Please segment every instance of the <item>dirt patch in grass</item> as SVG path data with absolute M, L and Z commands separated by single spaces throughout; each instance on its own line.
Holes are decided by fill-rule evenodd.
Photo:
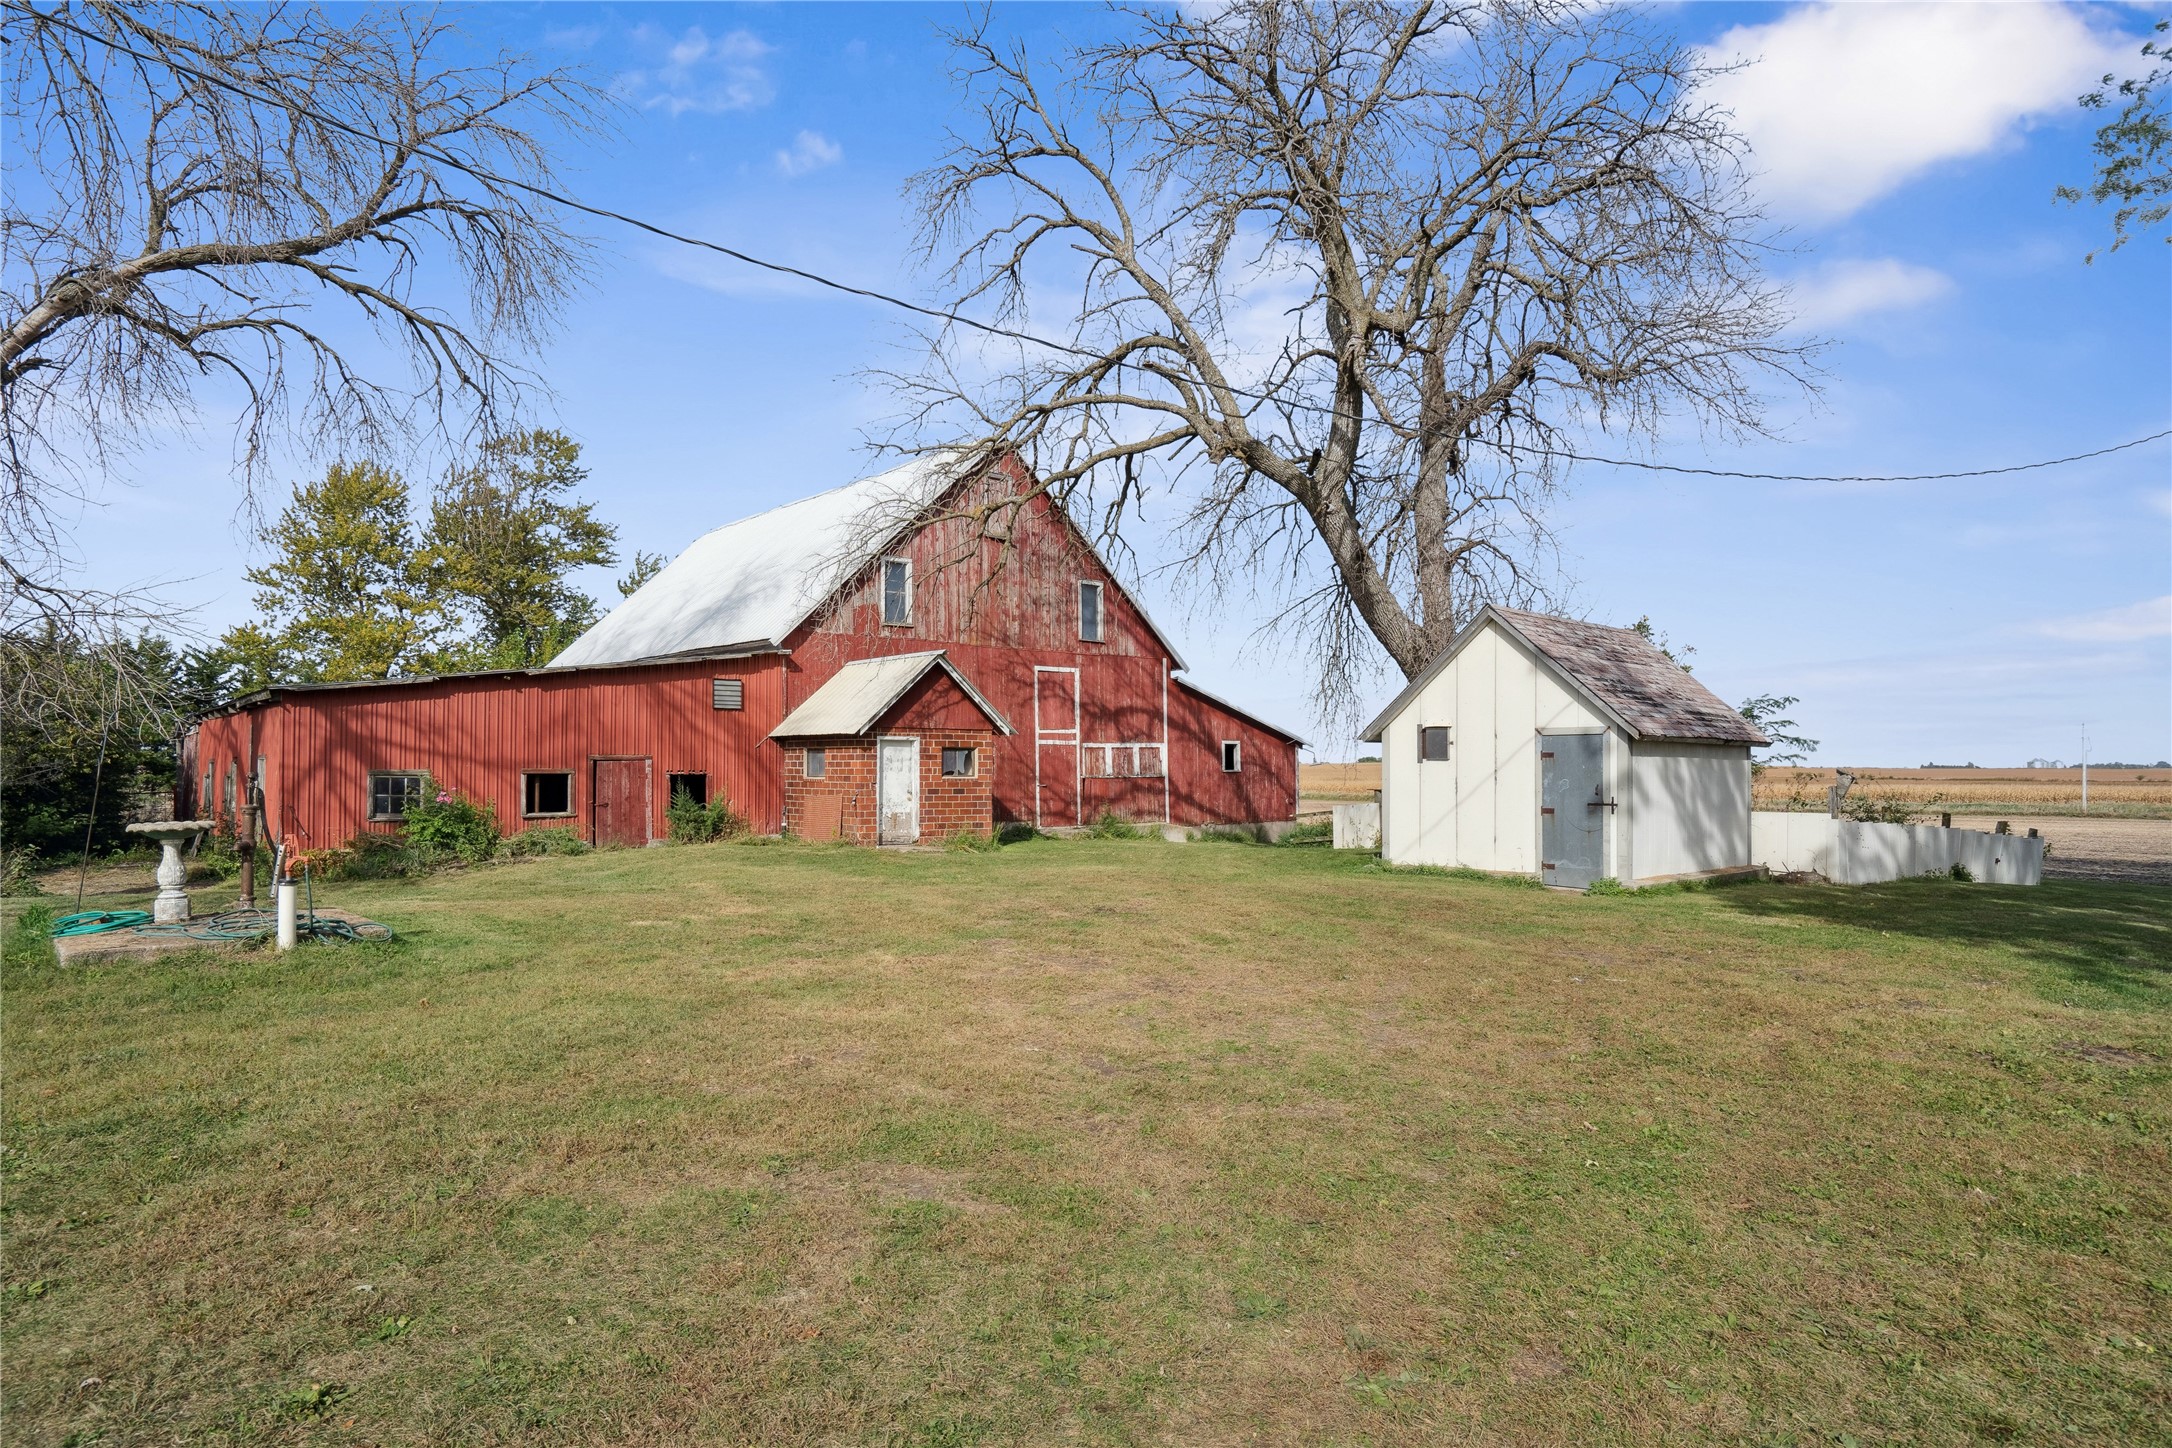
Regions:
M 287 1444 L 1796 1443 L 2144 1442 L 2161 1436 L 2172 1234 L 2165 893 L 2136 887 L 1774 887 L 1605 900 L 1371 869 L 1335 854 L 1077 840 L 961 855 L 731 847 L 555 860 L 406 884 L 342 886 L 331 901 L 400 928 L 396 943 L 62 972 L 10 942 L 0 1111 L 1 1309 L 8 1436 L 22 1442 Z

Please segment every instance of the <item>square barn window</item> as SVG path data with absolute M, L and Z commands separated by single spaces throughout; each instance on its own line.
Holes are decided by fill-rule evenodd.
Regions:
M 1419 734 L 1421 762 L 1444 762 L 1449 758 L 1450 744 L 1450 728 L 1446 726 L 1425 726 L 1420 729 Z
M 403 819 L 410 805 L 421 800 L 426 776 L 420 773 L 372 772 L 369 777 L 369 802 L 368 819 L 375 821 L 394 821 Z
M 1079 637 L 1082 641 L 1103 642 L 1102 585 L 1096 582 L 1083 582 L 1079 583 Z
M 714 678 L 712 688 L 712 707 L 716 710 L 743 710 L 744 681 L 738 678 Z
M 911 564 L 908 558 L 885 558 L 882 562 L 882 624 L 896 626 L 909 625 L 911 621 Z
M 1241 770 L 1241 742 L 1233 740 L 1221 741 L 1221 766 L 1224 772 L 1237 772 Z
M 1163 775 L 1161 746 L 1157 744 L 1142 744 L 1135 747 L 1134 755 L 1135 766 L 1132 772 L 1137 777 L 1157 778 Z
M 977 776 L 977 748 L 945 748 L 941 750 L 941 775 L 948 778 L 971 778 Z
M 675 803 L 683 792 L 697 805 L 706 805 L 709 800 L 707 773 L 684 773 L 672 773 L 667 776 L 667 798 Z
M 564 771 L 527 772 L 522 775 L 522 816 L 527 818 L 568 816 L 572 814 L 572 774 Z
M 824 778 L 826 771 L 826 751 L 820 748 L 809 748 L 804 751 L 804 777 L 811 779 Z

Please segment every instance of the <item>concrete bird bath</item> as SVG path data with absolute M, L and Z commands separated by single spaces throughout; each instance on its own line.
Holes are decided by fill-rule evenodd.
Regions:
M 190 900 L 183 887 L 186 882 L 186 867 L 180 853 L 181 846 L 211 831 L 217 822 L 210 820 L 189 820 L 127 824 L 125 832 L 139 834 L 159 842 L 163 853 L 155 876 L 160 889 L 153 906 L 154 923 L 161 924 L 186 922 L 190 917 Z

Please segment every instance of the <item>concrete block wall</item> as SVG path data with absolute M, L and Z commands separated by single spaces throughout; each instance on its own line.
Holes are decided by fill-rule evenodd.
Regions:
M 841 839 L 869 847 L 879 842 L 879 804 L 876 739 L 858 736 L 797 741 L 785 750 L 784 788 L 786 829 L 801 838 L 830 838 L 817 816 L 817 801 L 836 801 Z M 928 730 L 889 737 L 917 737 L 920 742 L 920 840 L 931 844 L 963 831 L 986 834 L 993 830 L 993 754 L 990 731 Z M 947 778 L 941 775 L 941 751 L 946 748 L 976 749 L 977 772 L 973 777 Z M 810 780 L 805 773 L 805 752 L 809 747 L 825 750 L 825 774 Z
M 797 741 L 785 750 L 784 790 L 785 798 L 784 821 L 787 832 L 802 838 L 833 838 L 822 824 L 811 821 L 815 799 L 836 800 L 839 808 L 839 837 L 856 844 L 876 844 L 875 748 L 872 739 L 845 737 Z M 808 779 L 805 773 L 806 749 L 819 748 L 825 752 L 825 772 L 822 778 Z
M 993 830 L 993 776 L 995 761 L 991 731 L 942 730 L 921 732 L 921 774 L 920 829 L 922 842 L 937 843 L 962 831 L 986 835 Z M 976 751 L 977 771 L 973 777 L 946 778 L 941 775 L 941 751 L 946 748 L 970 748 Z

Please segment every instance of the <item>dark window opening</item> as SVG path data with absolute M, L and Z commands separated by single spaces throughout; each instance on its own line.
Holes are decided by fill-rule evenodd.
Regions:
M 908 625 L 911 621 L 911 565 L 909 560 L 900 558 L 887 558 L 882 561 L 882 622 L 886 625 Z
M 941 752 L 941 773 L 943 777 L 958 778 L 969 778 L 977 776 L 977 750 L 973 748 L 943 748 Z
M 668 798 L 675 803 L 683 793 L 698 805 L 705 805 L 709 802 L 708 776 L 704 773 L 689 772 L 685 773 L 672 773 L 667 776 Z
M 1443 762 L 1449 758 L 1450 730 L 1448 726 L 1425 726 L 1420 729 L 1420 759 L 1427 762 Z
M 1080 582 L 1079 587 L 1079 636 L 1082 641 L 1103 642 L 1102 585 L 1094 582 Z
M 1221 766 L 1224 772 L 1237 772 L 1241 770 L 1241 745 L 1239 741 L 1226 740 L 1221 742 Z
M 523 817 L 566 816 L 572 814 L 572 776 L 570 772 L 532 772 L 523 774 Z
M 826 771 L 826 751 L 819 748 L 809 748 L 804 751 L 804 777 L 811 779 L 824 778 Z
M 713 680 L 712 705 L 715 710 L 741 710 L 743 705 L 744 682 L 738 678 L 717 678 Z
M 421 800 L 426 776 L 419 773 L 372 773 L 369 778 L 369 819 L 376 821 L 394 821 L 403 819 L 410 805 Z M 232 797 L 232 770 L 229 770 L 228 797 Z

